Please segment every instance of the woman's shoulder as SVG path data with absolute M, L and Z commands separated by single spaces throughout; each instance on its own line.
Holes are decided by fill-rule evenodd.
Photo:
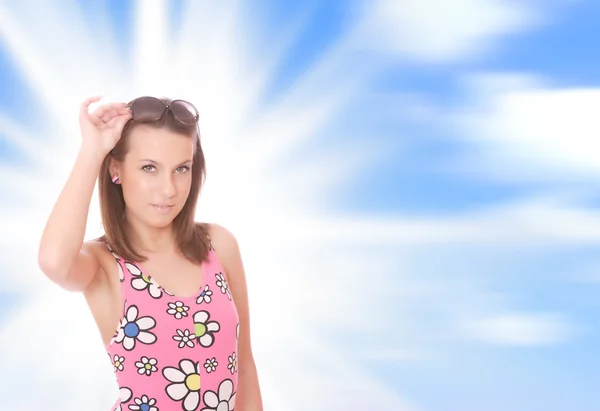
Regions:
M 237 247 L 237 240 L 232 231 L 227 228 L 221 224 L 212 222 L 198 222 L 197 225 L 202 227 L 205 231 L 212 243 L 215 249 L 229 249 L 234 246 Z
M 85 240 L 82 245 L 82 250 L 89 253 L 92 253 L 97 256 L 101 255 L 103 250 L 109 251 L 103 237 L 99 237 L 93 239 Z
M 108 242 L 104 236 L 84 241 L 82 248 L 84 251 L 93 255 L 97 258 L 102 268 L 106 270 L 113 265 L 115 260 L 117 256 L 113 252 Z
M 212 222 L 210 223 L 201 223 L 206 231 L 213 249 L 224 268 L 227 271 L 229 267 L 236 266 L 240 257 L 239 245 L 236 237 L 230 229 L 221 224 Z

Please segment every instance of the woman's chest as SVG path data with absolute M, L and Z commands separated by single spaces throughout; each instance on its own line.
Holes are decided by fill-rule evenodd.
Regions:
M 176 345 L 180 349 L 198 346 L 206 348 L 211 347 L 216 340 L 233 341 L 237 340 L 239 319 L 237 309 L 225 277 L 218 265 L 208 263 L 202 264 L 202 281 L 196 283 L 195 292 L 181 295 L 171 289 L 181 290 L 183 286 L 175 280 L 182 277 L 173 276 L 170 290 L 165 287 L 145 271 L 135 264 L 125 263 L 125 269 L 123 287 L 125 296 L 122 328 L 125 335 L 129 326 L 131 338 L 136 338 L 140 334 L 152 341 L 160 339 Z
M 165 261 L 148 261 L 143 264 L 129 264 L 128 270 L 132 276 L 136 277 L 136 284 L 132 285 L 144 286 L 145 284 L 152 285 L 161 289 L 168 294 L 185 298 L 191 298 L 196 297 L 203 287 L 206 281 L 210 281 L 210 271 L 215 269 L 214 265 L 207 262 L 200 264 L 194 263 L 186 260 L 184 261 L 174 259 Z

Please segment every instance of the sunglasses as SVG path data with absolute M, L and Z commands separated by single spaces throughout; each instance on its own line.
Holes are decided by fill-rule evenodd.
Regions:
M 145 96 L 134 99 L 127 105 L 130 109 L 132 113 L 132 120 L 138 122 L 152 122 L 160 120 L 164 116 L 167 111 L 170 111 L 174 119 L 185 126 L 196 126 L 199 118 L 199 113 L 193 104 L 184 100 L 173 100 L 170 104 L 166 104 L 161 100 L 155 97 Z

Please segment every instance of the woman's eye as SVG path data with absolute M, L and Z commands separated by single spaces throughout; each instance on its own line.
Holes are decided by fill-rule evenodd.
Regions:
M 190 168 L 187 166 L 181 166 L 183 167 L 179 167 L 177 170 L 178 173 L 186 173 L 188 172 Z
M 146 165 L 142 167 L 143 170 L 149 172 L 153 171 L 154 170 L 154 166 L 150 165 Z

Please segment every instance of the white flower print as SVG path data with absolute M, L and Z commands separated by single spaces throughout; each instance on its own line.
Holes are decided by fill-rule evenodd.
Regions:
M 142 395 L 142 398 L 134 398 L 135 405 L 133 404 L 129 405 L 129 409 L 133 411 L 160 411 L 155 405 L 156 403 L 156 399 L 150 398 L 146 395 Z
M 204 347 L 210 347 L 214 342 L 214 333 L 220 331 L 220 326 L 218 322 L 214 321 L 209 321 L 211 315 L 206 311 L 199 311 L 194 314 L 193 319 L 194 321 L 195 335 L 199 344 Z
M 217 273 L 219 274 L 215 274 L 216 280 L 217 278 L 216 285 L 220 288 L 222 293 L 227 295 L 228 299 L 232 301 L 232 298 L 228 284 L 227 280 L 226 279 L 222 273 Z
M 109 343 L 109 345 L 111 345 L 116 342 L 116 340 L 119 334 L 120 329 L 121 329 L 126 322 L 126 318 L 122 318 L 119 322 L 116 330 Z M 112 359 L 111 360 L 112 362 Z
M 204 394 L 204 402 L 207 406 L 200 411 L 231 411 L 235 409 L 236 393 L 232 391 L 234 390 L 233 382 L 229 379 L 222 381 L 218 389 L 218 395 L 216 392 L 208 390 Z
M 131 284 L 134 289 L 138 291 L 148 290 L 149 294 L 156 299 L 160 298 L 162 295 L 162 290 L 158 284 L 150 277 L 141 271 L 138 267 L 126 261 L 125 265 L 134 278 L 131 280 Z
M 184 359 L 179 362 L 179 368 L 169 366 L 164 368 L 162 372 L 164 377 L 171 383 L 165 389 L 168 396 L 175 401 L 183 401 L 182 408 L 185 411 L 194 411 L 198 408 L 200 401 L 200 396 L 201 380 L 199 366 L 198 362 L 195 363 L 188 359 Z
M 118 355 L 114 355 L 113 360 L 113 365 L 115 369 L 115 373 L 118 369 L 118 371 L 123 371 L 124 367 L 124 363 L 125 359 L 124 357 Z
M 180 342 L 179 343 L 178 348 L 182 348 L 187 345 L 188 347 L 193 348 L 194 346 L 194 338 L 196 338 L 196 335 L 191 333 L 187 329 L 183 331 L 179 329 L 176 330 L 177 334 L 177 335 L 173 336 L 174 341 L 175 340 Z
M 125 277 L 124 276 L 124 272 L 121 264 L 121 260 L 117 258 L 117 262 L 119 275 L 120 282 L 124 282 Z
M 210 291 L 209 285 L 205 285 L 204 289 L 198 297 L 196 301 L 197 304 L 201 304 L 203 302 L 207 303 L 207 304 L 211 302 L 213 293 L 211 289 Z
M 140 360 L 135 363 L 135 364 L 138 369 L 138 372 L 141 376 L 141 374 L 145 374 L 148 376 L 150 376 L 152 372 L 156 372 L 157 370 L 157 359 L 155 358 L 149 358 L 145 356 L 143 356 Z
M 131 399 L 132 395 L 132 391 L 129 388 L 125 387 L 121 387 L 119 390 L 118 398 L 120 402 L 120 404 L 116 407 L 114 411 L 122 411 L 122 407 L 121 406 L 122 404 L 127 402 Z
M 122 322 L 115 340 L 116 343 L 122 343 L 125 350 L 130 351 L 135 348 L 136 341 L 146 344 L 151 344 L 155 342 L 157 338 L 154 334 L 148 331 L 155 327 L 156 323 L 154 319 L 149 316 L 138 318 L 138 311 L 137 306 L 133 305 L 127 309 L 126 316 Z
M 189 308 L 189 307 L 184 305 L 182 301 L 178 301 L 174 303 L 170 302 L 168 304 L 169 308 L 167 311 L 168 314 L 173 315 L 176 319 L 180 319 L 184 317 L 188 316 L 187 310 L 188 312 Z
M 216 368 L 218 364 L 215 357 L 211 358 L 213 359 L 207 359 L 204 365 L 205 369 L 206 369 L 207 373 L 209 373 L 213 371 L 216 371 Z
M 106 241 L 104 242 L 106 246 L 115 259 L 119 260 L 119 259 L 118 255 L 114 252 L 113 248 Z
M 231 356 L 228 357 L 229 364 L 228 365 L 228 369 L 230 370 L 231 374 L 233 374 L 237 371 L 237 367 L 238 363 L 237 360 L 237 356 L 235 352 L 233 352 Z

